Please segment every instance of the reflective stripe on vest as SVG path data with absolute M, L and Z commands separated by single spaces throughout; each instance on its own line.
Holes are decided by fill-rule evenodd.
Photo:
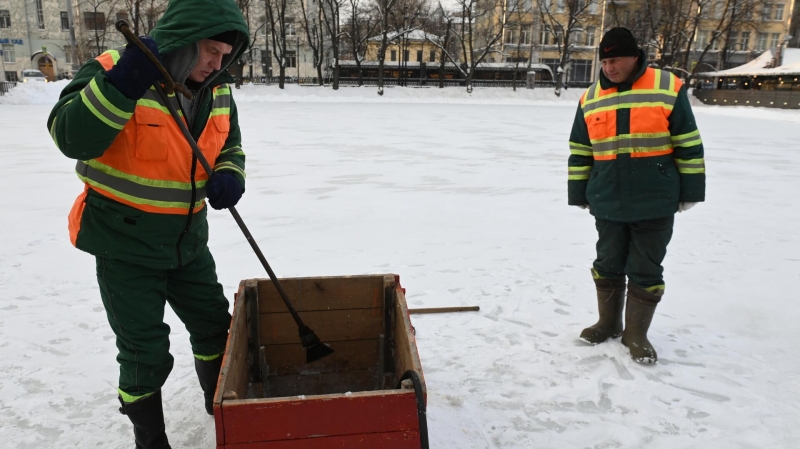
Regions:
M 127 114 L 114 107 L 102 94 L 93 79 L 81 94 L 82 102 L 104 123 L 121 131 L 101 157 L 77 163 L 76 172 L 79 178 L 97 192 L 129 206 L 148 212 L 170 214 L 185 214 L 191 209 L 198 212 L 205 204 L 206 193 L 205 186 L 208 177 L 202 168 L 196 167 L 193 180 L 191 174 L 193 159 L 192 150 L 163 102 L 152 86 L 137 103 L 133 114 Z M 227 139 L 230 129 L 231 90 L 227 85 L 220 85 L 213 89 L 211 111 L 202 133 L 197 140 L 198 146 L 210 163 L 216 161 Z M 121 51 L 110 50 L 96 59 L 108 71 L 119 59 Z M 244 175 L 243 171 L 233 164 L 220 163 L 224 168 L 234 170 Z M 180 111 L 177 99 L 173 93 L 168 100 Z M 194 203 L 192 203 L 192 187 L 194 181 Z M 242 151 L 238 146 L 228 150 Z
M 631 158 L 651 157 L 672 154 L 674 146 L 691 141 L 694 136 L 677 136 L 683 139 L 676 142 L 670 134 L 668 118 L 674 106 L 682 82 L 668 72 L 648 67 L 642 76 L 635 81 L 630 91 L 618 92 L 616 87 L 603 90 L 598 81 L 588 88 L 581 100 L 581 104 L 591 143 L 591 148 L 570 142 L 570 153 L 585 156 L 591 156 L 596 160 L 615 160 L 619 154 L 629 154 Z M 617 135 L 617 109 L 630 109 L 630 134 Z

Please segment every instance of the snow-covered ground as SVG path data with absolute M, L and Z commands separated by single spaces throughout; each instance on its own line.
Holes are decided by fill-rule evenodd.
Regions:
M 239 210 L 280 277 L 398 272 L 412 307 L 481 305 L 481 312 L 412 317 L 428 387 L 428 415 L 432 448 L 796 448 L 800 439 L 800 378 L 798 374 L 800 251 L 797 175 L 800 170 L 800 112 L 696 106 L 695 112 L 706 147 L 708 178 L 707 202 L 677 216 L 675 235 L 665 262 L 667 290 L 649 334 L 661 357 L 655 367 L 634 364 L 618 340 L 592 347 L 578 342 L 579 331 L 596 320 L 596 301 L 589 271 L 596 237 L 592 216 L 566 204 L 566 144 L 579 92 L 571 90 L 559 101 L 548 91 L 476 90 L 471 98 L 460 89 L 390 89 L 379 99 L 372 88 L 328 89 L 245 86 L 236 93 L 248 162 L 248 187 Z M 74 162 L 61 156 L 46 133 L 45 120 L 63 82 L 44 86 L 19 86 L 0 102 L 0 303 L 0 446 L 13 448 L 132 447 L 133 439 L 128 419 L 117 413 L 115 347 L 95 283 L 93 258 L 69 246 L 65 217 L 82 186 L 73 173 Z M 176 367 L 163 390 L 168 433 L 175 448 L 214 448 L 214 421 L 204 413 L 185 329 L 169 311 Z M 210 212 L 211 240 L 221 279 L 230 298 L 241 279 L 266 276 L 227 212 Z

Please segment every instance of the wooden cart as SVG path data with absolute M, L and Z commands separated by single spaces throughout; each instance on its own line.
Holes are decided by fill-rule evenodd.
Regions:
M 297 328 L 270 279 L 242 280 L 235 301 L 232 322 L 214 402 L 217 449 L 379 449 L 384 448 L 419 449 L 422 414 L 418 416 L 418 402 L 413 383 L 406 379 L 398 389 L 399 378 L 410 370 L 418 374 L 417 390 L 423 405 L 426 397 L 425 384 L 404 294 L 397 275 L 369 275 L 346 277 L 290 278 L 279 280 L 305 322 L 336 353 L 314 363 L 306 364 L 304 350 L 299 341 Z

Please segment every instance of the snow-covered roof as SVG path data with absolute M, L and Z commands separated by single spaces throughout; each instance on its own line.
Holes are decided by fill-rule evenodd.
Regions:
M 714 77 L 737 76 L 767 76 L 796 75 L 800 74 L 800 49 L 794 48 L 783 48 L 783 65 L 772 68 L 767 67 L 772 64 L 776 52 L 774 48 L 766 51 L 755 59 L 745 64 L 730 69 L 712 72 L 703 72 L 698 74 L 699 76 Z
M 387 36 L 389 41 L 401 38 L 400 34 L 405 34 L 407 40 L 414 41 L 424 41 L 429 39 L 434 40 L 438 40 L 441 38 L 437 35 L 431 34 L 419 29 L 414 30 L 398 31 L 388 33 Z M 383 36 L 379 35 L 369 39 L 372 41 L 381 41 L 382 37 Z

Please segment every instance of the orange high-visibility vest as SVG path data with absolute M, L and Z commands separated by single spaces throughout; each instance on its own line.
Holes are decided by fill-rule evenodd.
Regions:
M 669 72 L 648 67 L 642 76 L 633 83 L 631 91 L 618 92 L 616 87 L 602 89 L 599 81 L 593 84 L 584 94 L 580 101 L 592 146 L 591 151 L 595 161 L 614 160 L 620 154 L 629 154 L 631 158 L 639 158 L 666 155 L 673 152 L 668 120 L 683 82 Z M 617 109 L 630 108 L 630 130 L 628 134 L 617 135 Z
M 195 174 L 195 196 L 192 204 L 192 149 L 153 87 L 138 101 L 133 114 L 126 120 L 123 113 L 92 91 L 94 81 L 81 92 L 82 99 L 103 122 L 121 130 L 113 142 L 100 158 L 77 162 L 76 171 L 79 177 L 90 188 L 111 199 L 143 211 L 164 214 L 187 214 L 191 208 L 196 213 L 205 205 L 205 186 L 208 176 L 202 168 L 198 167 Z M 213 165 L 226 141 L 230 130 L 230 88 L 225 84 L 212 89 L 212 107 L 207 123 L 197 142 L 198 146 L 207 159 Z M 95 58 L 107 70 L 111 69 L 120 57 L 120 51 L 110 50 Z M 174 94 L 169 97 L 176 109 L 180 111 Z

